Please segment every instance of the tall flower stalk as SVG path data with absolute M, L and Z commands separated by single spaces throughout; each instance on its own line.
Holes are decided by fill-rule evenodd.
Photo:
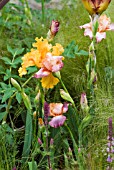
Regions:
M 114 30 L 114 24 L 111 24 L 110 22 L 110 18 L 109 18 L 105 15 L 101 15 L 103 11 L 105 11 L 106 10 L 108 6 L 111 1 L 112 0 L 104 0 L 100 1 L 96 0 L 82 0 L 84 6 L 90 15 L 90 23 L 88 23 L 82 26 L 80 26 L 81 30 L 83 28 L 85 29 L 84 34 L 85 36 L 89 36 L 91 40 L 91 43 L 89 47 L 89 57 L 86 65 L 87 75 L 87 86 L 89 90 L 90 94 L 90 96 L 94 96 L 94 89 L 96 86 L 97 78 L 96 63 L 97 59 L 96 54 L 95 44 L 100 42 L 101 40 L 106 38 L 106 31 L 110 30 Z
M 49 151 L 49 147 L 48 144 L 49 146 L 48 141 L 48 134 L 49 136 L 48 131 L 48 123 L 49 109 L 49 105 L 46 101 L 44 104 L 44 122 L 46 130 L 46 152 L 48 153 Z M 48 154 L 47 154 L 47 157 L 49 170 L 53 169 L 51 167 L 50 155 Z

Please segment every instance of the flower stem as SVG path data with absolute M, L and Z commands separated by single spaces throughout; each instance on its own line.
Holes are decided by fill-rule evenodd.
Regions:
M 31 79 L 32 78 L 33 78 L 34 73 L 33 75 L 28 78 L 28 80 L 21 86 L 24 87 Z
M 78 125 L 79 121 L 79 120 L 77 112 L 78 112 L 76 106 L 75 107 L 75 102 L 73 100 L 72 98 L 72 100 L 72 105 L 74 109 L 76 114 L 76 120 Z M 71 97 L 67 89 L 62 80 L 63 79 L 59 79 L 61 83 L 61 86 L 62 84 L 64 91 L 65 89 L 66 94 L 67 92 L 71 98 L 73 97 Z
M 42 0 L 42 21 L 44 24 L 45 20 L 45 5 L 44 7 L 45 2 L 44 1 L 46 0 Z

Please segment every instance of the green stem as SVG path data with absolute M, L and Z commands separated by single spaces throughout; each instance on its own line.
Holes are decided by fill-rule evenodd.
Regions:
M 61 83 L 61 84 L 63 87 L 66 93 L 67 91 L 68 95 L 69 93 L 62 80 L 63 79 L 59 79 Z
M 17 92 L 16 92 L 9 98 L 7 107 L 6 108 L 6 114 L 4 118 L 3 117 L 3 122 L 2 123 L 6 122 L 7 116 L 9 112 L 12 100 L 15 96 Z
M 76 119 L 78 125 L 79 120 L 77 112 L 77 109 L 73 100 L 73 98 L 72 100 L 72 105 L 74 109 L 76 114 Z M 66 94 L 67 92 L 71 98 L 72 98 L 70 95 L 67 89 L 62 80 L 63 79 L 59 79 L 61 83 L 61 86 L 62 84 L 64 91 L 65 89 Z
M 29 77 L 27 81 L 22 85 L 22 89 L 31 79 L 32 78 L 33 78 L 34 73 L 33 75 Z
M 42 0 L 42 21 L 44 24 L 45 20 L 45 5 L 44 7 L 45 2 L 44 1 L 46 0 Z

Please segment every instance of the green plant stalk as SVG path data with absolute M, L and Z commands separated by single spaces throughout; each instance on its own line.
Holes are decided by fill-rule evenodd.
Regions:
M 33 135 L 36 139 L 37 135 L 38 123 L 38 110 L 36 110 L 36 116 L 34 122 L 33 131 Z
M 91 81 L 90 83 L 91 77 L 91 73 L 93 68 L 96 73 L 96 60 L 95 62 L 96 58 L 95 48 L 96 40 L 96 35 L 98 27 L 98 20 L 97 18 L 95 22 L 95 17 L 97 16 L 93 16 L 92 21 L 92 26 L 93 38 L 91 43 L 92 45 L 92 50 L 89 51 L 90 54 L 89 59 L 89 66 L 88 81 L 88 85 L 90 92 L 90 96 L 91 94 L 93 98 L 94 96 L 94 85 L 93 85 Z
M 76 118 L 77 124 L 79 124 L 79 120 L 77 112 L 77 109 L 73 100 L 72 98 L 72 104 L 72 105 L 74 109 L 76 114 Z M 59 79 L 61 83 L 61 84 L 63 87 L 63 88 L 67 94 L 68 93 L 70 95 L 67 89 L 62 80 L 63 79 Z M 71 96 L 69 97 L 73 98 Z
M 46 123 L 45 123 L 45 130 L 46 130 L 46 152 L 47 152 L 47 162 L 48 162 L 48 167 L 49 167 L 49 170 L 51 169 L 51 161 L 50 161 L 50 155 L 49 155 L 49 146 L 48 146 L 49 144 L 48 144 L 48 135 L 49 133 L 48 133 L 48 123 L 47 122 L 48 122 L 48 120 L 46 120 L 47 119 L 47 117 L 46 118 L 44 117 L 44 120 Z M 41 103 L 43 108 L 44 108 L 45 96 L 41 83 L 39 83 L 40 92 L 41 92 Z M 42 113 L 40 113 L 40 117 Z M 44 114 L 45 114 L 45 113 Z M 45 115 L 44 115 L 45 116 Z
M 28 79 L 22 86 L 22 88 L 32 79 L 34 74 L 32 74 Z
M 47 159 L 49 170 L 51 170 L 51 164 L 49 152 L 49 148 L 48 137 L 49 136 L 48 129 L 48 123 L 45 124 L 46 134 L 46 147 Z M 45 118 L 43 119 L 47 119 L 49 118 Z M 48 122 L 48 120 L 45 121 Z
M 74 150 L 75 156 L 77 159 L 78 164 L 79 166 L 79 170 L 84 170 L 84 167 L 82 163 L 85 161 L 81 161 L 84 159 L 83 158 L 81 154 L 79 158 L 79 156 L 78 147 L 76 143 L 72 133 L 70 129 L 67 125 L 68 124 L 65 124 L 70 134 L 71 138 L 73 142 Z
M 44 24 L 45 20 L 45 5 L 44 7 L 45 3 L 45 0 L 42 0 L 41 4 L 42 2 L 42 21 Z
M 46 126 L 46 134 L 47 132 L 46 139 L 46 150 L 48 155 L 47 156 L 48 164 L 49 170 L 51 170 L 51 166 L 50 155 L 48 154 L 49 152 L 48 139 L 48 126 Z
M 3 119 L 3 122 L 1 123 L 5 123 L 7 118 L 7 116 L 9 112 L 12 100 L 15 96 L 16 94 L 16 92 L 9 98 L 7 107 L 6 108 L 6 113 L 7 113 Z
M 50 146 L 50 159 L 51 165 L 52 167 L 50 168 L 54 169 L 54 146 Z
M 83 147 L 82 146 L 82 129 L 79 133 L 78 131 L 79 139 L 79 148 Z
M 32 170 L 34 170 L 34 156 L 32 154 Z

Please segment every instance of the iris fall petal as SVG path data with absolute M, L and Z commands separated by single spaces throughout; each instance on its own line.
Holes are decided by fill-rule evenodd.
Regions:
M 56 128 L 57 128 L 63 125 L 66 119 L 66 117 L 62 115 L 58 116 L 53 117 L 49 123 L 50 126 Z

